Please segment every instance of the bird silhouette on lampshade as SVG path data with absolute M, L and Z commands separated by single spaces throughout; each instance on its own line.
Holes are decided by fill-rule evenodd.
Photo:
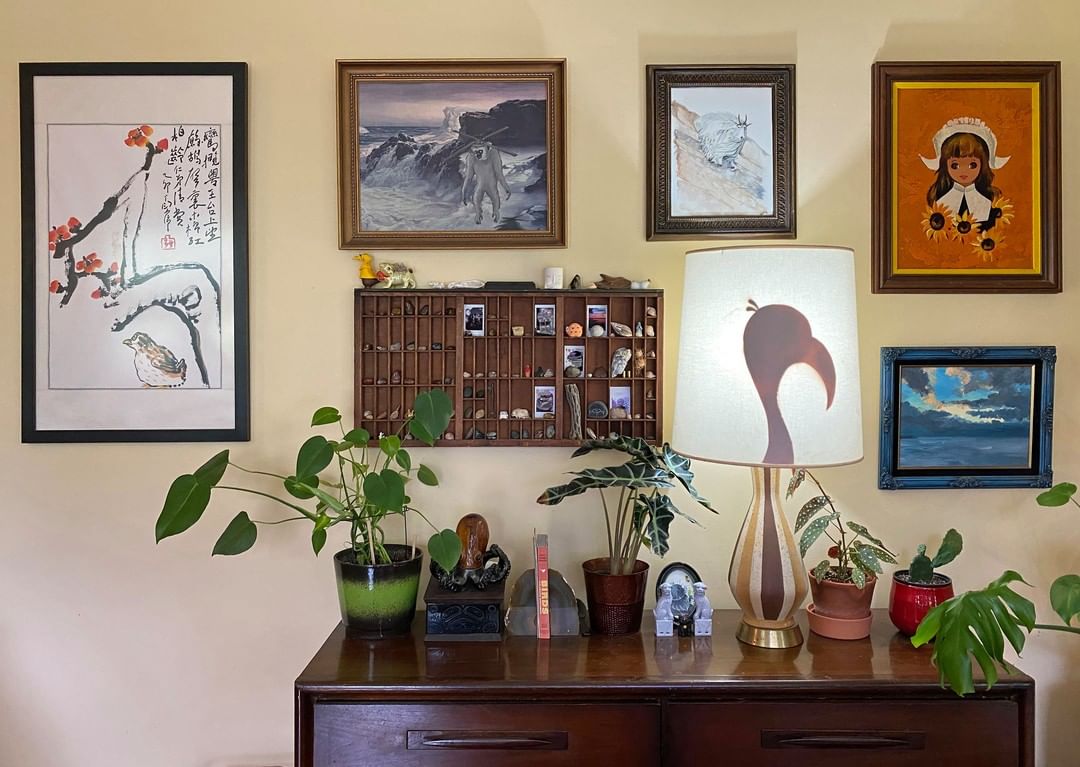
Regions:
M 830 408 L 834 399 L 836 383 L 836 370 L 831 354 L 821 341 L 814 337 L 809 321 L 800 311 L 788 305 L 776 304 L 761 307 L 751 298 L 746 311 L 753 312 L 743 332 L 743 348 L 747 367 L 765 411 L 768 429 L 768 445 L 762 463 L 766 465 L 794 465 L 794 449 L 790 434 L 780 410 L 778 399 L 779 386 L 788 369 L 799 363 L 806 363 L 817 373 L 825 387 L 827 398 L 826 409 Z

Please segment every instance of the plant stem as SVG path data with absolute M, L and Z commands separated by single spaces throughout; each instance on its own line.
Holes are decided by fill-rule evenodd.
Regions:
M 304 520 L 306 517 L 291 517 L 289 518 L 273 521 L 250 520 L 255 524 L 264 525 L 275 525 L 282 524 L 287 522 Z
M 286 480 L 284 476 L 269 472 L 248 469 L 230 461 L 229 460 L 229 465 L 237 469 L 246 473 L 266 476 L 273 477 L 280 480 Z
M 316 521 L 316 515 L 300 507 L 286 501 L 273 495 L 263 492 L 246 488 L 231 486 L 217 485 L 214 489 L 230 490 L 248 493 L 265 497 L 284 505 L 298 512 L 311 521 Z
M 374 536 L 371 519 L 367 516 L 366 521 L 369 549 L 371 558 L 371 564 L 375 566 L 376 562 Z
M 840 556 L 838 557 L 839 565 L 839 569 L 842 571 L 848 567 L 847 545 L 845 532 L 843 527 L 839 520 L 839 513 L 835 507 L 831 497 L 824 489 L 813 473 L 807 470 L 806 474 L 814 483 L 817 487 L 821 495 L 825 497 L 831 511 L 837 515 L 834 521 L 838 528 L 840 535 L 839 543 L 826 532 L 826 534 L 839 548 Z
M 609 560 L 614 559 L 614 548 L 610 515 L 603 488 L 600 488 L 599 491 L 601 498 L 604 511 L 605 520 L 609 553 Z
M 1080 627 L 1046 624 L 1035 624 L 1033 628 L 1038 629 L 1071 633 L 1080 634 Z

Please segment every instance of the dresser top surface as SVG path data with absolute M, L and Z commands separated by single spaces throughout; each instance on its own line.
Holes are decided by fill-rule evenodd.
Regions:
M 418 612 L 411 636 L 373 641 L 347 637 L 343 627 L 338 625 L 296 681 L 298 689 L 309 691 L 417 691 L 454 688 L 485 690 L 568 689 L 702 689 L 773 685 L 779 688 L 877 687 L 938 689 L 938 675 L 930 660 L 931 648 L 915 648 L 891 626 L 886 610 L 876 610 L 870 639 L 850 642 L 826 639 L 807 631 L 803 615 L 804 644 L 787 650 L 770 650 L 748 646 L 734 639 L 740 613 L 735 610 L 715 610 L 712 638 L 659 638 L 654 635 L 652 618 L 647 611 L 640 634 L 621 636 L 562 637 L 543 642 L 530 637 L 506 637 L 502 642 L 424 642 L 424 615 Z M 1034 684 L 1025 674 L 1004 675 L 994 689 L 1003 693 Z

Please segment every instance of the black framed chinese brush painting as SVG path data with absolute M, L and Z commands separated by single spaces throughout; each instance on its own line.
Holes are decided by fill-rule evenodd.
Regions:
M 249 439 L 249 377 L 247 312 L 246 65 L 242 63 L 37 63 L 20 65 L 23 269 L 22 433 L 24 442 L 221 441 Z

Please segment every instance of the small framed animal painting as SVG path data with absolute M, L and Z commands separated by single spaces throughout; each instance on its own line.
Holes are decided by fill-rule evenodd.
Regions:
M 1054 392 L 1055 347 L 1027 347 L 881 348 L 881 408 L 879 485 L 880 489 L 1046 487 L 1052 486 L 1052 435 Z
M 22 440 L 28 442 L 235 441 L 250 439 L 247 292 L 247 64 L 221 63 L 30 63 L 20 65 L 23 254 L 22 285 Z
M 337 61 L 339 168 L 339 242 L 341 248 L 512 248 L 565 246 L 565 60 L 453 60 Z
M 873 292 L 948 293 L 1061 292 L 1060 123 L 1060 63 L 876 63 L 873 68 Z
M 795 66 L 671 66 L 651 65 L 647 67 L 648 193 L 647 234 L 648 240 L 763 237 L 792 239 L 796 234 L 795 167 Z

